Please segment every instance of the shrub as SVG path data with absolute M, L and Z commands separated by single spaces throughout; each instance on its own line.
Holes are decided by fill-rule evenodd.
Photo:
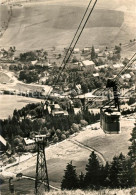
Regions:
M 74 132 L 78 132 L 80 129 L 79 130 L 79 125 L 74 123 L 73 123 L 71 127 L 74 131 Z
M 64 134 L 61 135 L 61 140 L 65 140 L 66 139 L 66 135 Z
M 80 120 L 81 127 L 82 126 L 87 126 L 88 124 L 89 123 L 85 120 Z

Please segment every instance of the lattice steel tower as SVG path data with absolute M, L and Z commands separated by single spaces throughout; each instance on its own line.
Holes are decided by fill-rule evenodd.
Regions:
M 37 135 L 36 137 L 35 135 L 35 140 L 37 144 L 37 150 L 38 148 L 37 157 L 36 172 L 35 189 L 35 193 L 36 195 L 40 195 L 44 193 L 45 191 L 49 191 L 49 182 L 47 168 L 45 152 L 45 147 L 47 144 L 47 137 L 44 135 Z

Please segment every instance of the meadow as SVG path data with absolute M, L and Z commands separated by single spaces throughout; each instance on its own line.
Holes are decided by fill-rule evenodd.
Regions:
M 13 6 L 13 14 L 8 28 L 4 34 L 1 41 L 1 45 L 7 46 L 11 45 L 15 45 L 18 49 L 43 48 L 50 47 L 54 46 L 62 48 L 68 46 L 82 17 L 86 7 L 84 6 L 73 5 L 66 5 L 59 3 L 55 4 L 42 2 L 38 4 L 34 3 L 29 4 L 25 4 L 21 7 Z M 112 42 L 114 40 L 114 36 L 117 35 L 120 28 L 124 21 L 124 14 L 122 11 L 99 9 L 98 8 L 94 10 L 91 20 L 89 20 L 82 37 L 78 44 L 79 47 L 88 46 L 94 44 L 108 44 L 108 42 Z M 99 32 L 98 34 L 95 32 Z
M 91 151 L 72 142 L 68 140 L 64 140 L 64 141 L 57 144 L 53 145 L 46 149 L 46 155 L 48 172 L 50 184 L 54 186 L 59 188 L 62 180 L 67 163 L 69 163 L 72 159 L 72 164 L 77 167 L 76 168 L 78 176 L 81 172 L 85 173 L 85 169 L 86 165 L 88 162 L 89 155 L 91 154 Z M 111 161 L 112 159 L 115 155 L 119 155 L 121 152 L 125 155 L 127 155 L 130 143 L 129 138 L 130 140 L 132 130 L 134 126 L 134 121 L 129 120 L 123 118 L 121 122 L 122 130 L 123 131 L 119 134 L 112 134 L 114 135 L 105 134 L 101 129 L 97 130 L 91 130 L 91 127 L 89 126 L 75 136 L 70 138 L 70 140 L 76 140 L 79 142 L 83 143 L 84 145 L 88 145 L 89 148 L 93 149 L 93 148 L 99 152 L 104 155 L 104 157 L 107 161 Z M 12 167 L 6 171 L 15 172 L 21 172 L 25 175 L 32 177 L 35 177 L 36 163 L 36 156 L 32 157 L 34 158 L 28 160 L 21 163 L 16 167 Z M 98 123 L 91 125 L 99 127 L 99 123 Z M 22 192 L 26 190 L 28 189 L 26 188 L 27 189 L 22 188 Z M 100 156 L 98 161 L 102 162 Z M 30 185 L 30 192 L 32 189 L 32 185 Z M 24 186 L 27 181 L 27 180 L 24 180 Z M 2 190 L 4 187 L 4 185 L 2 185 Z M 5 186 L 7 185 L 5 182 Z M 15 183 L 16 185 L 16 180 Z
M 41 102 L 41 100 L 39 99 L 32 98 L 19 96 L 13 95 L 1 95 L 0 93 L 0 119 L 5 119 L 9 117 L 10 116 L 12 116 L 14 109 L 20 109 L 26 105 L 30 103 L 34 103 Z

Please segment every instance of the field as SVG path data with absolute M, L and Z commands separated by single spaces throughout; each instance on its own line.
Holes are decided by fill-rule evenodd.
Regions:
M 13 45 L 15 45 L 18 49 L 25 50 L 33 48 L 45 48 L 54 46 L 62 48 L 67 47 L 72 39 L 76 29 L 81 19 L 87 5 L 87 3 L 81 3 L 84 1 L 75 1 L 71 2 L 65 1 L 62 4 L 62 1 L 44 1 L 40 3 L 29 3 L 25 4 L 21 7 L 13 6 L 13 15 L 8 28 L 4 34 L 1 40 L 1 45 L 7 47 Z M 92 44 L 97 45 L 106 45 L 118 43 L 127 41 L 134 38 L 135 24 L 134 18 L 136 13 L 126 11 L 123 9 L 116 10 L 118 9 L 112 6 L 108 8 L 109 4 L 104 7 L 98 3 L 98 5 L 94 11 L 92 17 L 89 21 L 82 35 L 78 44 L 79 47 L 91 46 Z
M 1 46 L 8 47 L 14 45 L 19 49 L 24 50 L 40 48 L 45 48 L 55 46 L 61 48 L 67 47 L 72 39 L 76 29 L 81 19 L 87 5 L 87 2 L 80 1 L 56 0 L 54 1 L 43 1 L 38 3 L 34 2 L 25 4 L 21 7 L 13 6 L 13 15 L 8 28 L 4 34 L 1 40 Z M 82 35 L 78 44 L 79 47 L 91 46 L 92 44 L 97 45 L 109 45 L 127 41 L 134 38 L 135 34 L 136 25 L 134 19 L 136 14 L 133 5 L 131 8 L 130 4 L 124 1 L 118 1 L 114 0 L 113 4 L 107 1 L 105 2 L 99 2 L 94 11 L 92 17 L 89 21 Z
M 21 108 L 29 103 L 34 103 L 41 102 L 41 100 L 39 99 L 25 97 L 9 95 L 0 95 L 0 119 L 3 119 L 8 118 L 9 114 L 10 116 L 12 115 L 15 108 L 17 109 L 21 109 Z
M 134 120 L 129 120 L 122 118 L 121 121 L 121 133 L 119 134 L 112 134 L 114 135 L 108 134 L 104 134 L 103 132 L 99 131 L 95 133 L 92 137 L 87 134 L 83 136 L 77 136 L 75 139 L 87 146 L 90 147 L 91 147 L 103 154 L 105 158 L 107 161 L 111 161 L 114 155 L 119 155 L 121 152 L 126 155 L 128 152 L 128 148 L 130 144 L 130 142 L 129 140 L 131 136 L 130 135 L 134 126 Z
M 0 5 L 0 20 L 1 18 L 0 23 L 0 29 L 1 31 L 3 26 L 4 27 L 8 22 L 9 17 L 8 8 L 6 5 Z

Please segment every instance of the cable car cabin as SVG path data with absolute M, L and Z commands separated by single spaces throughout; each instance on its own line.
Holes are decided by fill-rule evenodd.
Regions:
M 106 107 L 101 108 L 100 113 L 100 125 L 103 130 L 105 133 L 114 134 L 119 134 L 121 130 L 120 125 L 120 115 L 121 115 L 117 108 L 108 106 L 104 106 Z

